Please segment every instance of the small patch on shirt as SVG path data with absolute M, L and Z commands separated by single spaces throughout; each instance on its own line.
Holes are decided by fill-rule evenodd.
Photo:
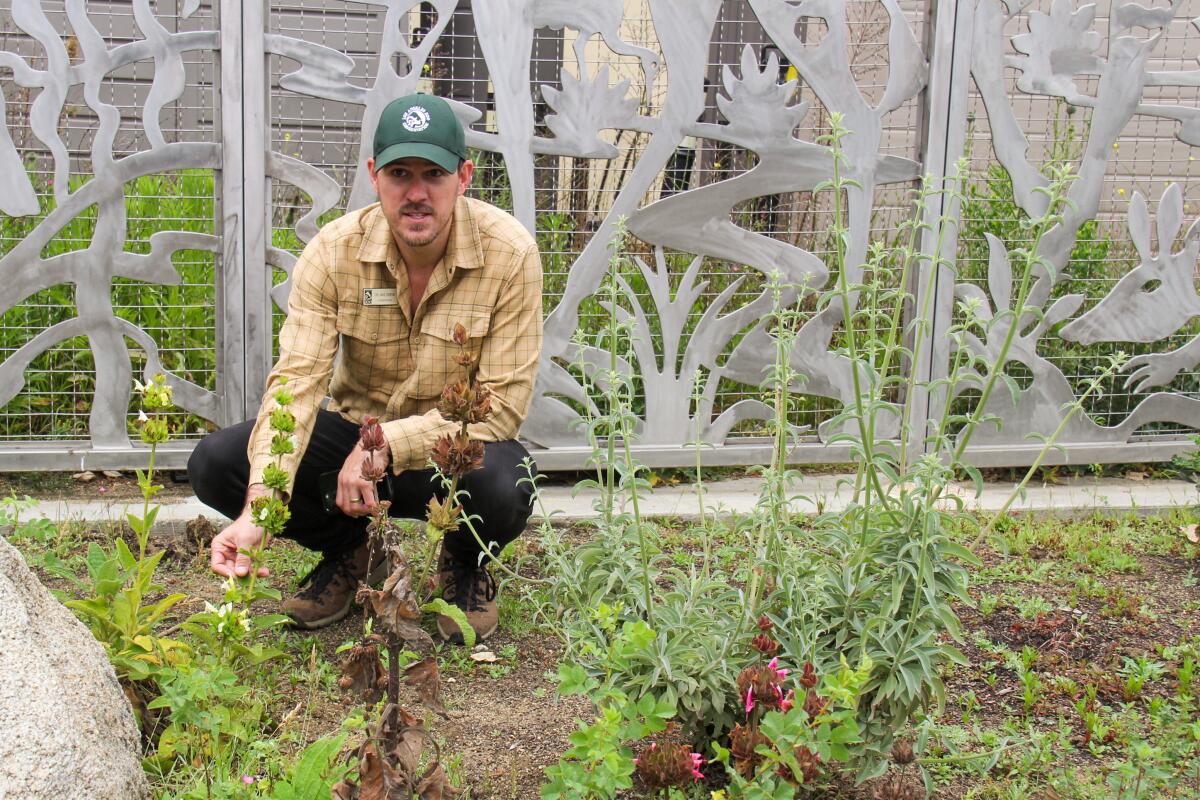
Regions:
M 362 291 L 362 304 L 365 306 L 391 306 L 398 305 L 397 290 L 394 288 L 364 288 Z

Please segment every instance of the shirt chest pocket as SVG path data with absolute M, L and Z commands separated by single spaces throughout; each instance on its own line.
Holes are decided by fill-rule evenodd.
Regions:
M 388 379 L 394 380 L 403 366 L 401 352 L 407 332 L 407 324 L 397 306 L 370 307 L 351 304 L 339 306 L 336 325 L 341 341 L 341 355 L 343 367 L 349 376 L 367 385 Z
M 490 315 L 487 310 L 474 307 L 447 306 L 429 310 L 421 322 L 414 385 L 411 394 L 416 397 L 426 398 L 438 396 L 447 384 L 465 377 L 466 369 L 456 361 L 461 352 L 470 353 L 473 362 L 479 359 L 483 341 L 490 329 Z M 467 334 L 467 342 L 462 347 L 454 341 L 454 332 L 457 325 L 462 325 Z

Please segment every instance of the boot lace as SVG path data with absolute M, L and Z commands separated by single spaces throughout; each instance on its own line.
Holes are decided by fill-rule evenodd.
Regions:
M 443 589 L 443 596 L 465 612 L 478 611 L 483 609 L 483 603 L 494 600 L 497 593 L 497 585 L 494 578 L 485 567 L 453 561 Z

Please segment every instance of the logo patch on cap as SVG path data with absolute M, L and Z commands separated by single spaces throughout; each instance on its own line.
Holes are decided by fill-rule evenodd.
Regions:
M 403 118 L 402 125 L 405 130 L 412 132 L 419 132 L 428 128 L 431 118 L 429 113 L 423 106 L 415 105 L 405 111 Z

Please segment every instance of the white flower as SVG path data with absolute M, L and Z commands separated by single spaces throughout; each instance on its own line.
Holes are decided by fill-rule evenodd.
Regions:
M 206 601 L 204 605 L 205 607 L 205 612 L 208 613 L 219 614 L 217 607 L 211 603 Z
M 139 410 L 138 419 L 138 424 L 143 424 L 149 421 L 149 419 L 144 410 Z

